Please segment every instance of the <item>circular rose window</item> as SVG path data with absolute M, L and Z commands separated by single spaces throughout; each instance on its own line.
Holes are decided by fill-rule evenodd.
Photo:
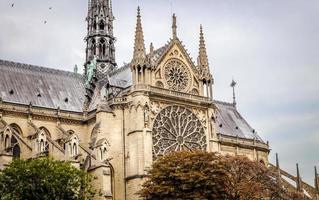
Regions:
M 164 68 L 164 77 L 166 81 L 166 82 L 170 89 L 178 91 L 182 91 L 186 89 L 187 89 L 188 86 L 190 81 L 190 75 L 185 64 L 178 60 L 174 59 L 172 59 L 167 62 Z
M 172 151 L 189 150 L 206 150 L 206 138 L 204 129 L 200 121 L 194 113 L 184 107 L 180 106 L 169 106 L 158 113 L 155 119 L 153 126 L 152 134 L 153 146 L 153 156 L 156 157 Z

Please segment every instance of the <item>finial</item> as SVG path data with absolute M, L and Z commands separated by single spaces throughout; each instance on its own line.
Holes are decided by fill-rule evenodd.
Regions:
M 173 39 L 176 39 L 177 37 L 177 21 L 175 13 L 173 15 L 173 22 L 172 27 L 173 35 Z
M 301 192 L 302 190 L 301 179 L 299 170 L 299 166 L 297 162 L 296 166 L 297 172 L 297 178 L 296 183 L 297 191 Z
M 146 56 L 144 41 L 143 31 L 142 27 L 140 11 L 140 7 L 138 5 L 137 12 L 137 18 L 135 36 L 134 48 L 133 59 L 133 63 L 136 64 L 140 64 L 140 65 L 144 64 Z
M 233 89 L 233 104 L 236 108 L 236 103 L 237 105 L 236 100 L 235 91 L 235 87 L 237 84 L 234 80 L 233 78 L 232 81 L 230 85 Z
M 154 51 L 154 47 L 152 41 L 150 44 L 150 52 L 152 55 Z
M 276 165 L 277 169 L 280 169 L 279 161 L 278 154 L 277 152 L 276 155 Z
M 78 67 L 79 66 L 75 65 L 73 71 L 75 72 L 73 73 L 78 73 Z
M 140 6 L 138 6 L 137 11 L 137 16 L 141 17 L 140 16 Z
M 315 169 L 315 187 L 318 194 L 319 194 L 319 179 L 316 166 L 314 167 Z

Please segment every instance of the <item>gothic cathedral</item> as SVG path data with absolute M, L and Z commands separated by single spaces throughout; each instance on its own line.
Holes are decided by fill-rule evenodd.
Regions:
M 130 63 L 120 67 L 116 65 L 115 52 L 115 38 L 113 34 L 113 16 L 111 0 L 89 0 L 87 21 L 86 56 L 83 75 L 76 73 L 8 61 L 0 60 L 0 169 L 5 167 L 15 158 L 29 159 L 49 155 L 57 159 L 69 161 L 76 167 L 84 169 L 95 175 L 94 185 L 103 192 L 103 196 L 95 199 L 138 200 L 135 193 L 139 190 L 154 160 L 158 157 L 172 151 L 196 149 L 224 154 L 243 155 L 262 163 L 268 164 L 269 145 L 263 141 L 245 120 L 237 110 L 235 101 L 230 103 L 214 100 L 213 89 L 214 82 L 212 69 L 209 65 L 205 44 L 203 29 L 199 28 L 199 51 L 196 64 L 190 57 L 177 34 L 176 16 L 173 14 L 172 27 L 172 36 L 169 42 L 156 50 L 151 43 L 147 51 L 145 47 L 140 9 L 138 7 L 133 55 Z

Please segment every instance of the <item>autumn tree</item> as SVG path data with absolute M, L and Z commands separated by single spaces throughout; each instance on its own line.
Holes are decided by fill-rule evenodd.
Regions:
M 182 151 L 180 152 L 173 152 L 157 159 L 154 163 L 152 168 L 149 172 L 149 177 L 138 194 L 143 198 L 149 200 L 166 200 L 181 199 L 186 200 L 190 199 L 205 200 L 249 200 L 272 199 L 281 200 L 296 199 L 302 196 L 295 197 L 296 194 L 290 195 L 280 184 L 275 173 L 261 163 L 252 161 L 245 157 L 241 156 L 222 156 L 215 153 Z
M 0 172 L 0 200 L 18 200 L 22 199 L 43 200 L 62 200 L 66 199 L 71 200 L 81 200 L 92 199 L 95 193 L 94 189 L 91 186 L 91 177 L 85 172 L 72 166 L 70 163 L 62 161 L 58 161 L 48 158 L 37 158 L 39 159 L 21 160 L 14 160 L 10 165 Z
M 163 200 L 182 199 L 197 199 L 201 200 L 208 199 L 225 199 L 227 179 L 227 174 L 223 167 L 219 161 L 220 160 L 219 156 L 213 153 L 197 152 L 191 152 L 184 151 L 171 153 L 167 155 L 157 159 L 149 173 L 149 180 L 144 183 L 143 188 L 139 193 L 142 198 L 149 199 L 159 199 Z

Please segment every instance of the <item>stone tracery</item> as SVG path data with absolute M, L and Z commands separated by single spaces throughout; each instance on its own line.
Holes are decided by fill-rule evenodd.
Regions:
M 153 156 L 156 157 L 162 155 L 171 151 L 188 150 L 206 150 L 206 138 L 204 128 L 199 120 L 196 115 L 184 107 L 178 106 L 169 106 L 161 111 L 157 116 L 154 122 L 153 127 Z
M 190 76 L 188 71 L 185 65 L 180 61 L 176 59 L 173 59 L 169 61 L 168 62 L 165 66 L 164 71 L 164 75 L 166 82 L 170 89 L 174 90 L 181 91 L 185 90 L 189 84 L 190 80 Z

